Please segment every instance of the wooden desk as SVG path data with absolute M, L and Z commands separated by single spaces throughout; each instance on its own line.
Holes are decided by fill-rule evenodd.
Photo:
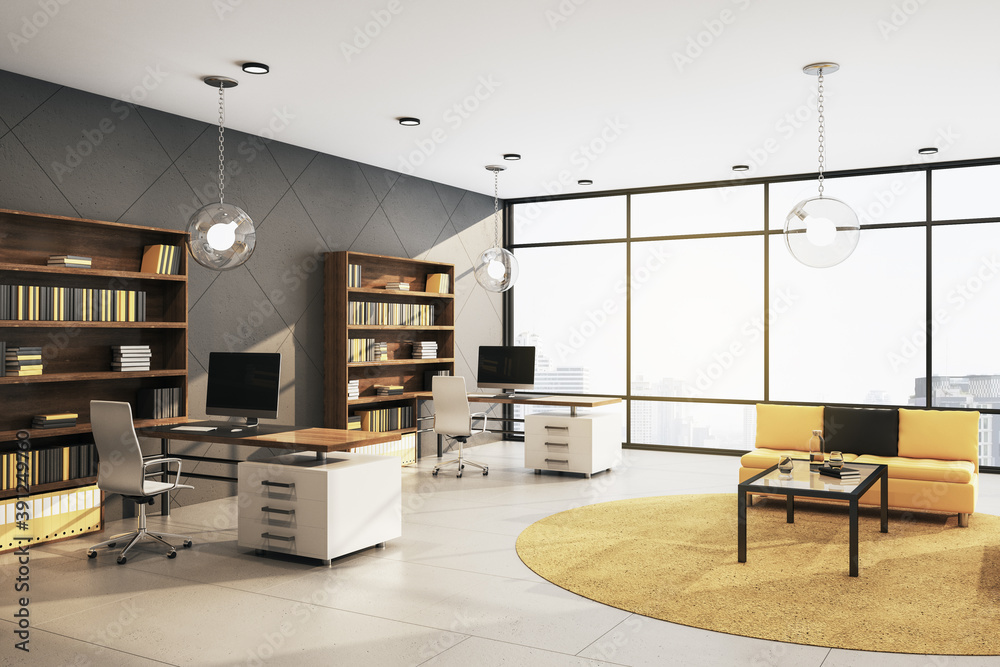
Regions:
M 352 430 L 317 428 L 300 428 L 288 426 L 261 425 L 260 430 L 246 429 L 238 433 L 203 431 L 183 431 L 171 430 L 184 423 L 140 429 L 136 431 L 140 437 L 159 438 L 161 442 L 161 454 L 166 457 L 173 456 L 188 460 L 234 464 L 241 463 L 235 460 L 172 454 L 169 449 L 169 440 L 176 440 L 286 449 L 290 450 L 315 452 L 316 458 L 324 461 L 329 453 L 350 450 L 356 448 L 399 440 L 399 434 Z M 194 473 L 187 476 L 220 481 L 237 482 L 236 478 Z M 169 515 L 168 494 L 163 493 L 161 515 Z M 190 419 L 189 424 L 204 423 Z
M 577 416 L 577 407 L 591 408 L 605 406 L 620 403 L 622 399 L 613 397 L 592 397 L 549 395 L 533 395 L 529 394 L 508 396 L 473 393 L 468 395 L 468 401 L 476 403 L 490 403 L 520 405 L 538 405 L 562 407 L 569 407 L 571 416 Z

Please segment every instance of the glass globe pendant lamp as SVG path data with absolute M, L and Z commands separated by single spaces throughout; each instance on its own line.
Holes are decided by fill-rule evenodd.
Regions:
M 818 164 L 818 196 L 806 199 L 795 205 L 785 220 L 784 235 L 787 249 L 800 263 L 815 268 L 827 268 L 841 263 L 851 255 L 859 242 L 860 232 L 860 223 L 857 215 L 850 206 L 838 199 L 824 196 L 825 142 L 824 90 L 824 73 L 835 73 L 840 67 L 835 63 L 814 63 L 802 68 L 806 74 L 818 76 L 818 109 L 819 131 Z
M 518 263 L 512 253 L 500 246 L 499 237 L 500 223 L 498 201 L 498 175 L 505 167 L 494 165 L 489 165 L 485 168 L 494 173 L 494 223 L 495 229 L 494 246 L 482 252 L 477 260 L 474 273 L 477 281 L 483 288 L 489 291 L 498 293 L 506 291 L 512 287 L 518 276 Z
M 219 89 L 219 201 L 202 207 L 193 214 L 188 223 L 188 248 L 194 260 L 207 268 L 215 270 L 229 270 L 240 266 L 249 259 L 255 248 L 255 228 L 249 215 L 239 207 L 224 203 L 225 166 L 224 157 L 224 124 L 225 112 L 224 89 L 238 85 L 236 80 L 224 77 L 206 77 L 205 83 Z

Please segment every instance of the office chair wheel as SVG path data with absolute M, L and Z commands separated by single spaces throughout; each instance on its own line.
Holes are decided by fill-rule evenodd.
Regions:
M 482 473 L 484 476 L 488 475 L 488 468 L 485 468 Z
M 192 546 L 193 542 L 190 540 L 185 540 L 183 543 L 183 547 L 185 548 L 189 548 Z
M 460 478 L 462 477 L 462 472 L 460 469 L 458 473 L 457 472 L 457 477 Z
M 87 552 L 87 555 L 90 560 L 91 559 L 96 558 L 97 554 L 96 551 L 91 550 Z
M 177 555 L 175 550 L 173 550 L 167 554 L 167 558 L 169 559 L 173 559 L 176 558 L 176 554 Z
M 117 564 L 122 565 L 126 563 L 128 559 L 124 556 L 118 556 L 116 560 Z
M 433 469 L 432 471 L 432 475 L 435 476 L 437 476 L 439 471 L 437 470 L 439 469 Z
M 461 470 L 464 470 L 465 466 L 464 464 L 461 464 L 460 467 Z

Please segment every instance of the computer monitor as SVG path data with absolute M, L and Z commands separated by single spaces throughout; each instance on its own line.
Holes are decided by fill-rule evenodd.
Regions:
M 259 418 L 276 419 L 278 411 L 280 366 L 280 353 L 240 353 L 210 352 L 206 401 L 206 413 L 210 415 L 244 417 L 250 427 L 256 426 Z
M 515 389 L 530 390 L 534 388 L 535 346 L 480 346 L 477 376 L 477 387 L 482 388 L 498 388 L 510 393 Z

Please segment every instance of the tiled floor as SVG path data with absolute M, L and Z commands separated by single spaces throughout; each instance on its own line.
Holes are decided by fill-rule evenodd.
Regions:
M 30 654 L 14 650 L 15 555 L 0 555 L 0 665 L 60 665 L 376 665 L 480 666 L 645 665 L 943 666 L 976 667 L 996 664 L 996 659 L 866 653 L 778 643 L 709 632 L 642 617 L 586 600 L 544 581 L 520 563 L 513 546 L 518 533 L 532 522 L 563 509 L 614 499 L 671 494 L 734 492 L 738 458 L 628 450 L 620 467 L 587 480 L 579 476 L 534 475 L 523 467 L 523 446 L 518 443 L 497 443 L 474 448 L 473 458 L 490 464 L 490 475 L 429 475 L 435 458 L 403 471 L 404 534 L 381 550 L 371 549 L 336 560 L 330 568 L 314 562 L 254 556 L 236 545 L 234 498 L 178 509 L 166 522 L 154 516 L 149 523 L 194 536 L 195 546 L 169 561 L 150 546 L 119 567 L 109 553 L 88 561 L 84 550 L 97 536 L 37 547 L 30 551 Z M 1000 476 L 985 476 L 980 491 L 981 511 L 1000 515 Z M 130 529 L 131 522 L 116 522 L 109 531 Z

